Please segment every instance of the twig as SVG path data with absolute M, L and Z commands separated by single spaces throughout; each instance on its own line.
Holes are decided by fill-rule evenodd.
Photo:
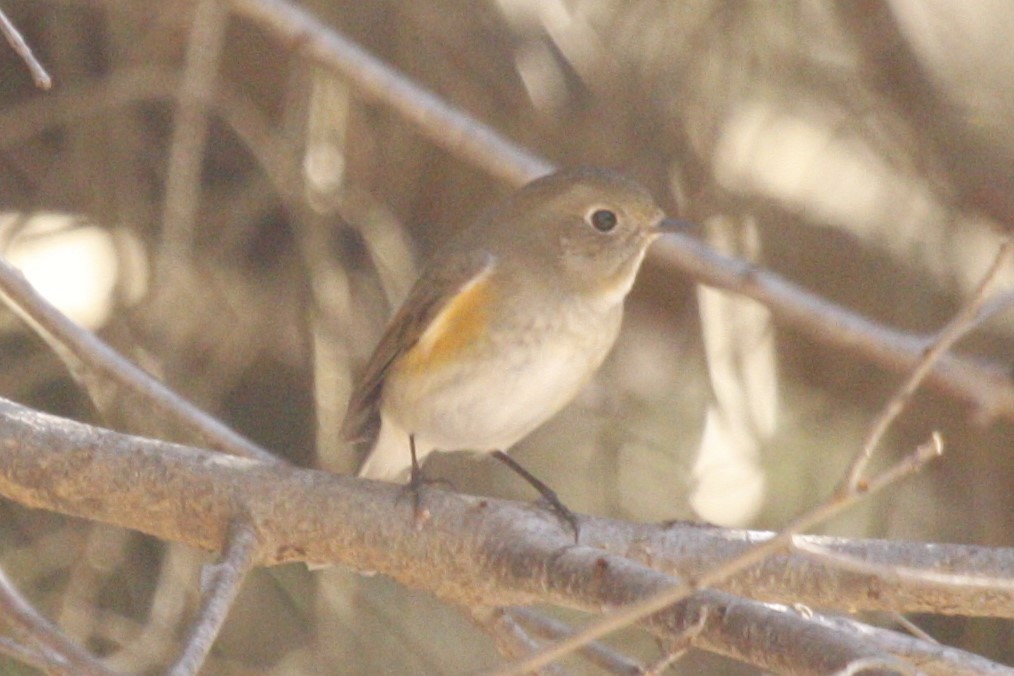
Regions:
M 695 281 L 750 297 L 769 308 L 777 321 L 793 327 L 820 342 L 847 350 L 860 357 L 897 372 L 909 372 L 923 360 L 930 340 L 880 324 L 833 303 L 771 272 L 746 261 L 723 255 L 692 236 L 677 233 L 667 235 L 654 245 L 652 251 L 663 261 L 688 273 Z M 1005 366 L 948 354 L 935 361 L 927 377 L 927 383 L 949 395 L 973 404 L 985 420 L 998 416 L 1014 421 L 1014 385 Z
M 896 465 L 871 480 L 865 493 L 836 496 L 798 517 L 770 539 L 717 566 L 713 570 L 694 579 L 632 604 L 606 616 L 565 640 L 552 645 L 521 661 L 513 663 L 490 673 L 502 676 L 524 673 L 561 658 L 588 643 L 664 609 L 686 598 L 699 589 L 712 586 L 718 582 L 759 562 L 770 555 L 790 545 L 793 535 L 814 526 L 857 502 L 862 496 L 872 494 L 921 469 L 929 460 L 941 454 L 942 448 L 939 438 L 935 436 L 932 440 L 922 445 Z
M 516 617 L 512 611 L 504 608 L 491 608 L 484 606 L 471 606 L 462 609 L 483 631 L 490 635 L 501 654 L 508 659 L 517 659 L 538 649 L 539 645 L 520 623 L 516 621 Z M 564 674 L 563 669 L 557 665 L 549 665 L 543 674 Z
M 41 658 L 46 661 L 48 667 L 61 673 L 80 674 L 87 676 L 106 676 L 114 673 L 63 634 L 60 629 L 39 614 L 16 590 L 1 569 L 0 571 L 0 615 L 19 632 L 26 636 L 42 650 Z
M 1014 254 L 1014 238 L 1008 236 L 1001 246 L 990 267 L 970 299 L 939 333 L 931 345 L 927 347 L 922 357 L 907 379 L 878 414 L 861 448 L 846 471 L 845 478 L 839 489 L 842 492 L 852 492 L 857 490 L 867 467 L 882 438 L 934 366 L 957 341 L 977 326 L 981 310 L 989 298 L 989 291 L 999 278 L 999 273 Z
M 640 674 L 645 672 L 644 668 L 639 663 L 604 644 L 597 642 L 593 642 L 581 648 L 580 653 L 590 662 L 610 673 L 621 674 Z M 557 641 L 574 634 L 574 629 L 542 613 L 537 612 L 529 608 L 515 607 L 506 611 L 528 629 L 536 635 L 546 639 Z
M 910 634 L 920 640 L 933 644 L 940 644 L 938 640 L 899 612 L 893 612 L 889 615 L 893 621 L 899 625 Z
M 231 6 L 235 11 L 297 47 L 311 59 L 340 73 L 366 97 L 386 105 L 417 126 L 421 133 L 440 146 L 516 186 L 553 170 L 552 165 L 531 153 L 414 82 L 378 59 L 343 35 L 320 22 L 316 17 L 296 5 L 278 0 L 231 0 Z
M 989 591 L 994 590 L 1003 593 L 1014 591 L 1014 577 L 1008 578 L 985 577 L 972 575 L 942 573 L 901 566 L 872 563 L 794 538 L 792 544 L 793 549 L 817 560 L 851 572 L 875 576 L 887 584 L 899 583 L 903 581 L 930 584 L 937 588 L 952 587 L 964 589 L 977 588 Z
M 49 659 L 41 652 L 23 645 L 6 636 L 0 636 L 0 653 L 20 662 L 36 668 L 44 673 L 53 674 L 70 674 L 68 665 L 61 659 Z
M 228 542 L 221 562 L 207 568 L 211 578 L 207 584 L 200 612 L 184 643 L 184 651 L 167 672 L 171 676 L 190 676 L 197 673 L 206 659 L 246 576 L 253 565 L 258 543 L 256 534 L 250 524 L 238 523 L 230 531 Z
M 100 390 L 105 384 L 94 381 L 105 380 L 134 397 L 153 414 L 160 413 L 181 423 L 217 450 L 266 462 L 279 463 L 281 459 L 251 442 L 181 397 L 150 375 L 127 360 L 94 334 L 79 327 L 38 294 L 20 272 L 0 257 L 0 299 L 40 336 L 47 342 L 94 398 L 103 399 Z
M 169 154 L 162 228 L 163 248 L 160 252 L 158 278 L 164 280 L 172 279 L 171 274 L 189 261 L 200 192 L 200 175 L 208 126 L 207 111 L 215 83 L 228 15 L 227 6 L 220 0 L 200 0 L 195 7 L 192 29 L 189 38 Z
M 52 85 L 52 80 L 44 68 L 34 55 L 31 49 L 18 30 L 0 8 L 0 30 L 16 53 L 22 58 L 28 68 L 37 87 L 48 90 Z

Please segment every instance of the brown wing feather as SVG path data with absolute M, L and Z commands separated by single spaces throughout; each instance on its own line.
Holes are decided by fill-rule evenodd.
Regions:
M 494 264 L 494 258 L 488 251 L 477 251 L 469 255 L 458 257 L 454 262 L 440 267 L 430 266 L 416 283 L 408 297 L 389 324 L 371 357 L 356 388 L 352 393 L 341 431 L 344 438 L 356 447 L 361 457 L 372 447 L 379 429 L 379 408 L 385 377 L 392 363 L 416 344 L 431 322 L 462 288 Z

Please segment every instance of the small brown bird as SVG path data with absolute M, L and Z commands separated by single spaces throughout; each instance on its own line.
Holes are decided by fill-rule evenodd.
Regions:
M 352 396 L 343 426 L 344 437 L 369 449 L 358 475 L 390 481 L 418 480 L 418 465 L 433 451 L 465 450 L 494 454 L 534 485 L 573 525 L 573 518 L 551 491 L 504 452 L 564 407 L 590 379 L 613 346 L 620 328 L 624 302 L 650 243 L 667 230 L 684 227 L 684 223 L 667 219 L 646 190 L 637 183 L 611 170 L 582 168 L 558 172 L 533 181 L 493 207 L 436 252 L 386 330 Z

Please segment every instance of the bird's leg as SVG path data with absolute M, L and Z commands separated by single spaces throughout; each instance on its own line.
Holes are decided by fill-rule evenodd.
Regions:
M 562 503 L 556 493 L 512 458 L 502 451 L 493 451 L 493 456 L 523 478 L 538 491 L 551 510 L 573 531 L 576 544 L 579 539 L 579 526 L 577 516 Z
M 404 492 L 412 495 L 415 525 L 418 530 L 428 521 L 431 515 L 422 505 L 421 492 L 422 487 L 427 484 L 443 484 L 453 488 L 449 481 L 441 479 L 429 479 L 424 476 L 418 458 L 414 434 L 409 434 L 409 444 L 411 456 L 411 464 L 409 481 L 403 488 Z
M 410 479 L 404 489 L 412 494 L 414 521 L 417 530 L 421 528 L 425 522 L 429 519 L 429 515 L 428 511 L 423 509 L 421 503 L 420 490 L 425 481 L 418 459 L 417 454 L 414 434 L 409 434 L 409 441 L 411 457 Z
M 418 487 L 423 481 L 422 472 L 418 460 L 415 442 L 415 434 L 409 434 L 409 440 L 411 459 L 410 479 L 409 484 L 411 486 Z

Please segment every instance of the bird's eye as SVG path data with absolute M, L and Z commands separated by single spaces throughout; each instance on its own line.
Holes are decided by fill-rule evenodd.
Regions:
M 608 209 L 598 209 L 591 213 L 588 219 L 591 225 L 597 230 L 601 232 L 609 232 L 618 224 L 618 218 L 616 213 Z

